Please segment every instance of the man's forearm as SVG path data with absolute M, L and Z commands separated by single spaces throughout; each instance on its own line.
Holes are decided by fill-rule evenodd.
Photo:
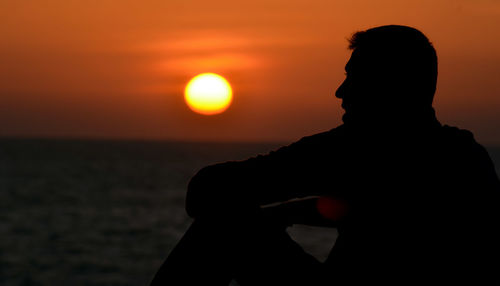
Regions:
M 331 131 L 303 138 L 296 142 L 265 155 L 261 155 L 242 161 L 234 161 L 222 163 L 206 167 L 201 170 L 194 176 L 189 184 L 186 202 L 186 210 L 190 216 L 197 217 L 201 215 L 224 214 L 229 215 L 233 213 L 253 211 L 263 205 L 287 201 L 294 198 L 301 198 L 313 195 L 322 195 L 323 185 L 332 173 L 339 174 L 338 178 L 342 178 L 341 169 L 329 168 L 328 173 L 321 173 L 322 169 L 313 167 L 324 161 L 324 150 L 326 145 L 331 151 L 333 143 Z M 339 161 L 339 167 L 345 159 L 340 152 L 335 158 Z M 338 180 L 337 185 L 342 184 L 342 180 Z M 339 191 L 344 189 L 339 185 Z M 317 142 L 325 142 L 329 144 Z
M 338 223 L 343 219 L 346 213 L 335 217 L 333 216 L 329 216 L 324 212 L 325 202 L 331 207 L 336 208 L 336 210 L 339 214 L 346 209 L 337 205 L 329 204 L 330 201 L 334 201 L 334 198 L 318 197 L 310 197 L 306 198 L 284 202 L 279 204 L 262 208 L 263 211 L 275 217 L 275 219 L 286 221 L 288 225 L 299 224 L 312 226 L 329 227 L 337 227 Z

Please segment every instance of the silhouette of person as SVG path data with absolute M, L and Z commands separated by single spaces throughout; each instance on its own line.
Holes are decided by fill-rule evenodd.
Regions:
M 375 285 L 441 284 L 499 285 L 499 221 L 500 183 L 487 151 L 473 139 L 472 132 L 440 124 L 432 106 L 437 80 L 437 58 L 435 50 L 424 34 L 411 27 L 391 25 L 378 27 L 355 33 L 350 41 L 351 57 L 346 66 L 346 78 L 336 92 L 344 109 L 343 124 L 329 131 L 307 137 L 270 153 L 241 161 L 226 162 L 203 168 L 189 182 L 185 209 L 195 221 L 158 271 L 151 285 L 228 285 L 233 278 L 241 285 Z M 287 235 L 286 228 L 295 223 L 337 226 L 339 235 L 327 260 L 323 264 L 307 253 Z M 294 198 L 310 198 L 302 201 L 286 202 Z M 286 203 L 264 207 L 277 202 Z

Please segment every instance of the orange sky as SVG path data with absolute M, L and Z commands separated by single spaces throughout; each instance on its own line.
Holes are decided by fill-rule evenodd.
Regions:
M 346 38 L 358 30 L 385 24 L 409 25 L 420 29 L 432 40 L 438 52 L 440 70 L 435 105 L 440 121 L 472 130 L 480 142 L 486 144 L 500 144 L 500 0 L 420 0 L 416 1 L 384 0 L 279 1 L 267 0 L 240 1 L 218 0 L 152 0 L 146 1 L 112 0 L 1 0 L 0 8 L 0 136 L 36 136 L 194 140 L 293 141 L 303 136 L 330 129 L 341 123 L 340 101 L 332 95 L 344 76 L 344 66 L 349 57 Z M 234 88 L 233 105 L 223 114 L 209 117 L 193 113 L 183 102 L 183 88 L 192 76 L 204 72 L 216 72 L 227 78 Z

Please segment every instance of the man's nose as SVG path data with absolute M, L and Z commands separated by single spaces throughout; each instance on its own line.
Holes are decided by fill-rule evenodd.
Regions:
M 346 80 L 344 80 L 342 84 L 338 87 L 335 93 L 335 96 L 340 99 L 344 98 L 346 90 Z

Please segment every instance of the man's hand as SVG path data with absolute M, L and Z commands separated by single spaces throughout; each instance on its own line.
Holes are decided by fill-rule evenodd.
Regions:
M 270 206 L 262 206 L 262 210 L 266 215 L 275 220 L 280 221 L 288 226 L 295 224 L 300 224 L 313 226 L 332 227 L 336 227 L 341 220 L 347 215 L 347 205 L 344 201 L 335 199 L 330 197 L 313 197 L 304 199 L 294 200 Z

